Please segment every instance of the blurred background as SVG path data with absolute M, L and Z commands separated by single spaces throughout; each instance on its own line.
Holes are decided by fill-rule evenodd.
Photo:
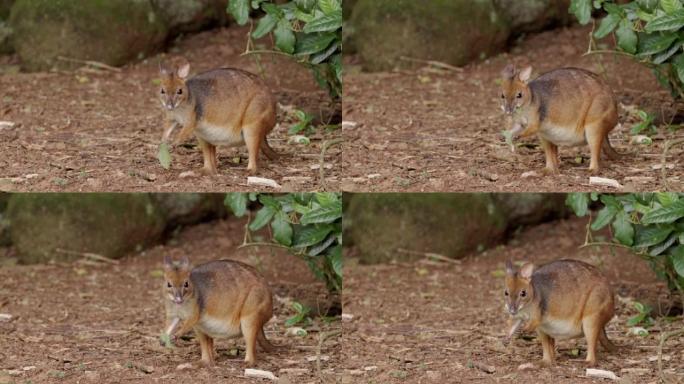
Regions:
M 180 340 L 174 349 L 159 346 L 159 336 L 164 328 L 163 281 L 162 261 L 165 255 L 177 259 L 187 256 L 194 265 L 215 259 L 233 259 L 252 265 L 264 275 L 274 293 L 274 317 L 266 326 L 267 337 L 275 344 L 285 346 L 281 352 L 262 353 L 257 367 L 283 378 L 330 381 L 338 368 L 342 278 L 341 241 L 341 194 L 270 194 L 248 193 L 216 194 L 0 194 L 0 342 L 3 346 L 0 382 L 46 382 L 52 380 L 110 382 L 112 377 L 140 380 L 173 379 L 204 382 L 243 377 L 244 344 L 241 339 L 218 342 L 218 369 L 197 372 L 176 367 L 199 360 L 199 350 L 195 339 Z
M 402 193 L 398 194 L 344 194 L 345 278 L 343 306 L 348 321 L 343 323 L 346 367 L 363 370 L 364 380 L 392 383 L 449 381 L 456 376 L 465 382 L 478 380 L 493 381 L 513 377 L 520 381 L 572 383 L 584 374 L 584 367 L 577 360 L 585 357 L 586 348 L 583 340 L 558 342 L 558 361 L 553 370 L 531 370 L 523 365 L 541 359 L 541 345 L 534 337 L 519 338 L 509 345 L 502 342 L 508 329 L 503 298 L 504 265 L 507 259 L 518 263 L 531 262 L 537 265 L 564 258 L 578 259 L 596 266 L 607 276 L 616 294 L 616 317 L 609 323 L 608 334 L 620 347 L 616 354 L 600 353 L 599 368 L 612 371 L 625 380 L 648 382 L 662 378 L 668 382 L 679 382 L 684 376 L 682 360 L 684 291 L 684 193 L 635 194 L 610 194 L 588 193 L 556 194 L 525 193 L 507 194 L 474 194 Z

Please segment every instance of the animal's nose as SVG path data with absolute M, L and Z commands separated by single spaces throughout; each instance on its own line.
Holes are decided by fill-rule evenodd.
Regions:
M 515 315 L 517 312 L 516 308 L 512 307 L 510 307 L 509 306 L 508 311 L 511 315 Z

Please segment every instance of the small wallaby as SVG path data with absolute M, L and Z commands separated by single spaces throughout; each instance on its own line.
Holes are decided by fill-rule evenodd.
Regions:
M 201 347 L 201 363 L 205 365 L 213 365 L 215 361 L 214 338 L 229 338 L 243 336 L 246 344 L 246 354 L 245 361 L 248 366 L 253 366 L 256 361 L 256 342 L 266 351 L 271 351 L 274 347 L 265 337 L 263 326 L 272 318 L 272 293 L 266 281 L 253 267 L 237 261 L 229 260 L 220 260 L 204 263 L 192 268 L 187 257 L 178 262 L 173 261 L 168 256 L 164 258 L 164 285 L 166 317 L 166 335 L 175 338 L 194 330 Z
M 591 156 L 589 169 L 591 173 L 597 173 L 600 167 L 599 162 L 601 149 L 611 159 L 618 158 L 618 154 L 611 145 L 607 134 L 618 125 L 618 109 L 613 93 L 607 84 L 597 75 L 587 70 L 576 68 L 562 68 L 545 73 L 530 82 L 532 67 L 527 67 L 519 71 L 512 65 L 508 65 L 502 72 L 502 89 L 501 94 L 502 110 L 513 119 L 511 134 L 513 138 L 518 136 L 525 137 L 537 133 L 546 156 L 545 173 L 555 173 L 559 172 L 558 146 L 575 146 L 588 143 Z
M 614 296 L 609 282 L 595 266 L 576 260 L 559 260 L 537 267 L 530 263 L 525 264 L 518 270 L 507 260 L 504 291 L 505 308 L 515 321 L 508 333 L 509 337 L 519 330 L 530 332 L 536 331 L 541 341 L 543 350 L 543 364 L 548 365 L 552 364 L 555 358 L 555 340 L 569 339 L 584 336 L 587 342 L 587 362 L 591 367 L 596 365 L 597 341 L 610 352 L 616 348 L 607 337 L 605 327 L 614 315 Z
M 197 137 L 204 159 L 203 173 L 212 175 L 218 172 L 216 149 L 217 145 L 238 146 L 246 144 L 249 157 L 247 169 L 250 174 L 256 174 L 258 166 L 258 155 L 260 148 L 269 159 L 275 159 L 278 154 L 269 146 L 266 135 L 274 129 L 276 121 L 276 101 L 267 85 L 257 76 L 249 72 L 232 68 L 220 68 L 201 73 L 188 79 L 190 65 L 186 63 L 174 69 L 160 66 L 161 84 L 159 93 L 161 104 L 165 111 L 166 119 L 162 141 L 166 142 L 176 128 L 183 127 L 175 140 L 178 144 L 186 140 L 193 134 Z

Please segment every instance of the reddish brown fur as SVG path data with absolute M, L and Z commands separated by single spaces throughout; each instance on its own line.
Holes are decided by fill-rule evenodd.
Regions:
M 574 68 L 564 68 L 555 70 L 542 75 L 529 83 L 530 66 L 519 72 L 509 64 L 502 73 L 502 107 L 507 114 L 512 115 L 518 110 L 519 115 L 514 117 L 515 123 L 526 127 L 519 136 L 538 135 L 546 156 L 546 172 L 557 173 L 559 168 L 558 159 L 558 146 L 588 143 L 591 152 L 590 171 L 594 173 L 598 172 L 601 148 L 611 158 L 616 158 L 617 154 L 610 145 L 608 134 L 618 123 L 617 105 L 611 90 L 598 76 L 588 71 Z
M 216 146 L 245 144 L 248 150 L 249 158 L 247 169 L 251 175 L 257 172 L 259 148 L 270 159 L 275 159 L 277 155 L 268 144 L 266 136 L 274 128 L 276 121 L 276 101 L 267 85 L 255 75 L 241 70 L 225 68 L 206 72 L 186 80 L 189 64 L 172 70 L 160 68 L 161 81 L 160 99 L 166 112 L 166 120 L 163 140 L 166 140 L 176 126 L 183 127 L 175 140 L 179 144 L 193 134 L 197 137 L 203 154 L 204 162 L 203 172 L 214 175 L 218 172 L 217 167 Z M 220 141 L 216 134 L 228 137 L 229 141 Z M 224 131 L 217 133 L 216 129 Z
M 164 264 L 166 295 L 167 328 L 173 318 L 181 318 L 182 323 L 173 335 L 180 336 L 194 329 L 201 347 L 202 363 L 206 365 L 213 365 L 215 360 L 213 344 L 215 337 L 234 337 L 241 333 L 246 344 L 246 364 L 252 366 L 256 361 L 256 342 L 266 351 L 270 351 L 273 347 L 264 336 L 263 326 L 272 316 L 272 294 L 265 279 L 253 268 L 240 262 L 228 260 L 213 261 L 191 268 L 186 259 L 178 263 L 173 263 L 169 258 L 165 258 Z M 183 298 L 181 303 L 173 302 L 169 294 L 182 292 Z M 183 288 L 187 281 L 189 287 Z
M 528 263 L 517 271 L 509 261 L 506 266 L 505 288 L 504 293 L 506 307 L 511 315 L 525 319 L 523 330 L 529 332 L 536 331 L 542 343 L 543 351 L 543 363 L 552 364 L 554 360 L 556 339 L 575 338 L 583 334 L 587 341 L 587 361 L 590 366 L 596 365 L 597 340 L 610 352 L 615 347 L 608 339 L 605 332 L 605 326 L 614 315 L 614 303 L 613 292 L 607 279 L 594 266 L 575 260 L 558 260 L 535 269 L 534 265 Z

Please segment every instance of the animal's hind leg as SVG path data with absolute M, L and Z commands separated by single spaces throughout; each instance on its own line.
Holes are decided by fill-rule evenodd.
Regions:
M 198 137 L 198 141 L 203 154 L 203 158 L 204 164 L 202 171 L 205 174 L 209 175 L 213 175 L 217 173 L 216 147 Z
M 248 164 L 247 169 L 249 174 L 253 175 L 256 174 L 258 167 L 257 163 L 258 161 L 259 150 L 262 142 L 262 138 L 258 125 L 252 125 L 243 127 L 243 134 L 245 143 L 247 147 L 248 153 Z
M 214 365 L 213 339 L 207 335 L 199 331 L 196 331 L 196 335 L 200 343 L 201 353 L 201 363 L 205 365 L 210 366 Z
M 543 353 L 543 357 L 542 364 L 547 365 L 552 365 L 555 358 L 555 342 L 553 338 L 546 334 L 538 330 L 538 335 L 541 341 L 542 345 Z
M 551 174 L 554 173 L 558 173 L 559 169 L 558 151 L 558 147 L 554 144 L 540 137 L 541 144 L 543 149 L 545 153 L 546 161 L 546 166 L 543 172 Z
M 598 324 L 598 320 L 595 315 L 594 316 L 586 317 L 582 320 L 582 327 L 587 343 L 587 355 L 586 360 L 589 366 L 596 366 L 596 356 L 597 344 L 602 327 Z
M 246 354 L 245 361 L 248 366 L 254 366 L 256 362 L 256 345 L 259 331 L 261 327 L 260 326 L 256 318 L 249 316 L 251 317 L 245 317 L 240 320 L 241 328 L 242 332 L 246 345 Z
M 599 166 L 601 149 L 603 145 L 604 138 L 602 130 L 600 126 L 602 124 L 599 122 L 597 123 L 593 123 L 585 127 L 585 134 L 587 142 L 589 146 L 590 152 L 590 162 L 589 171 L 594 174 L 595 174 L 599 171 L 600 165 Z

